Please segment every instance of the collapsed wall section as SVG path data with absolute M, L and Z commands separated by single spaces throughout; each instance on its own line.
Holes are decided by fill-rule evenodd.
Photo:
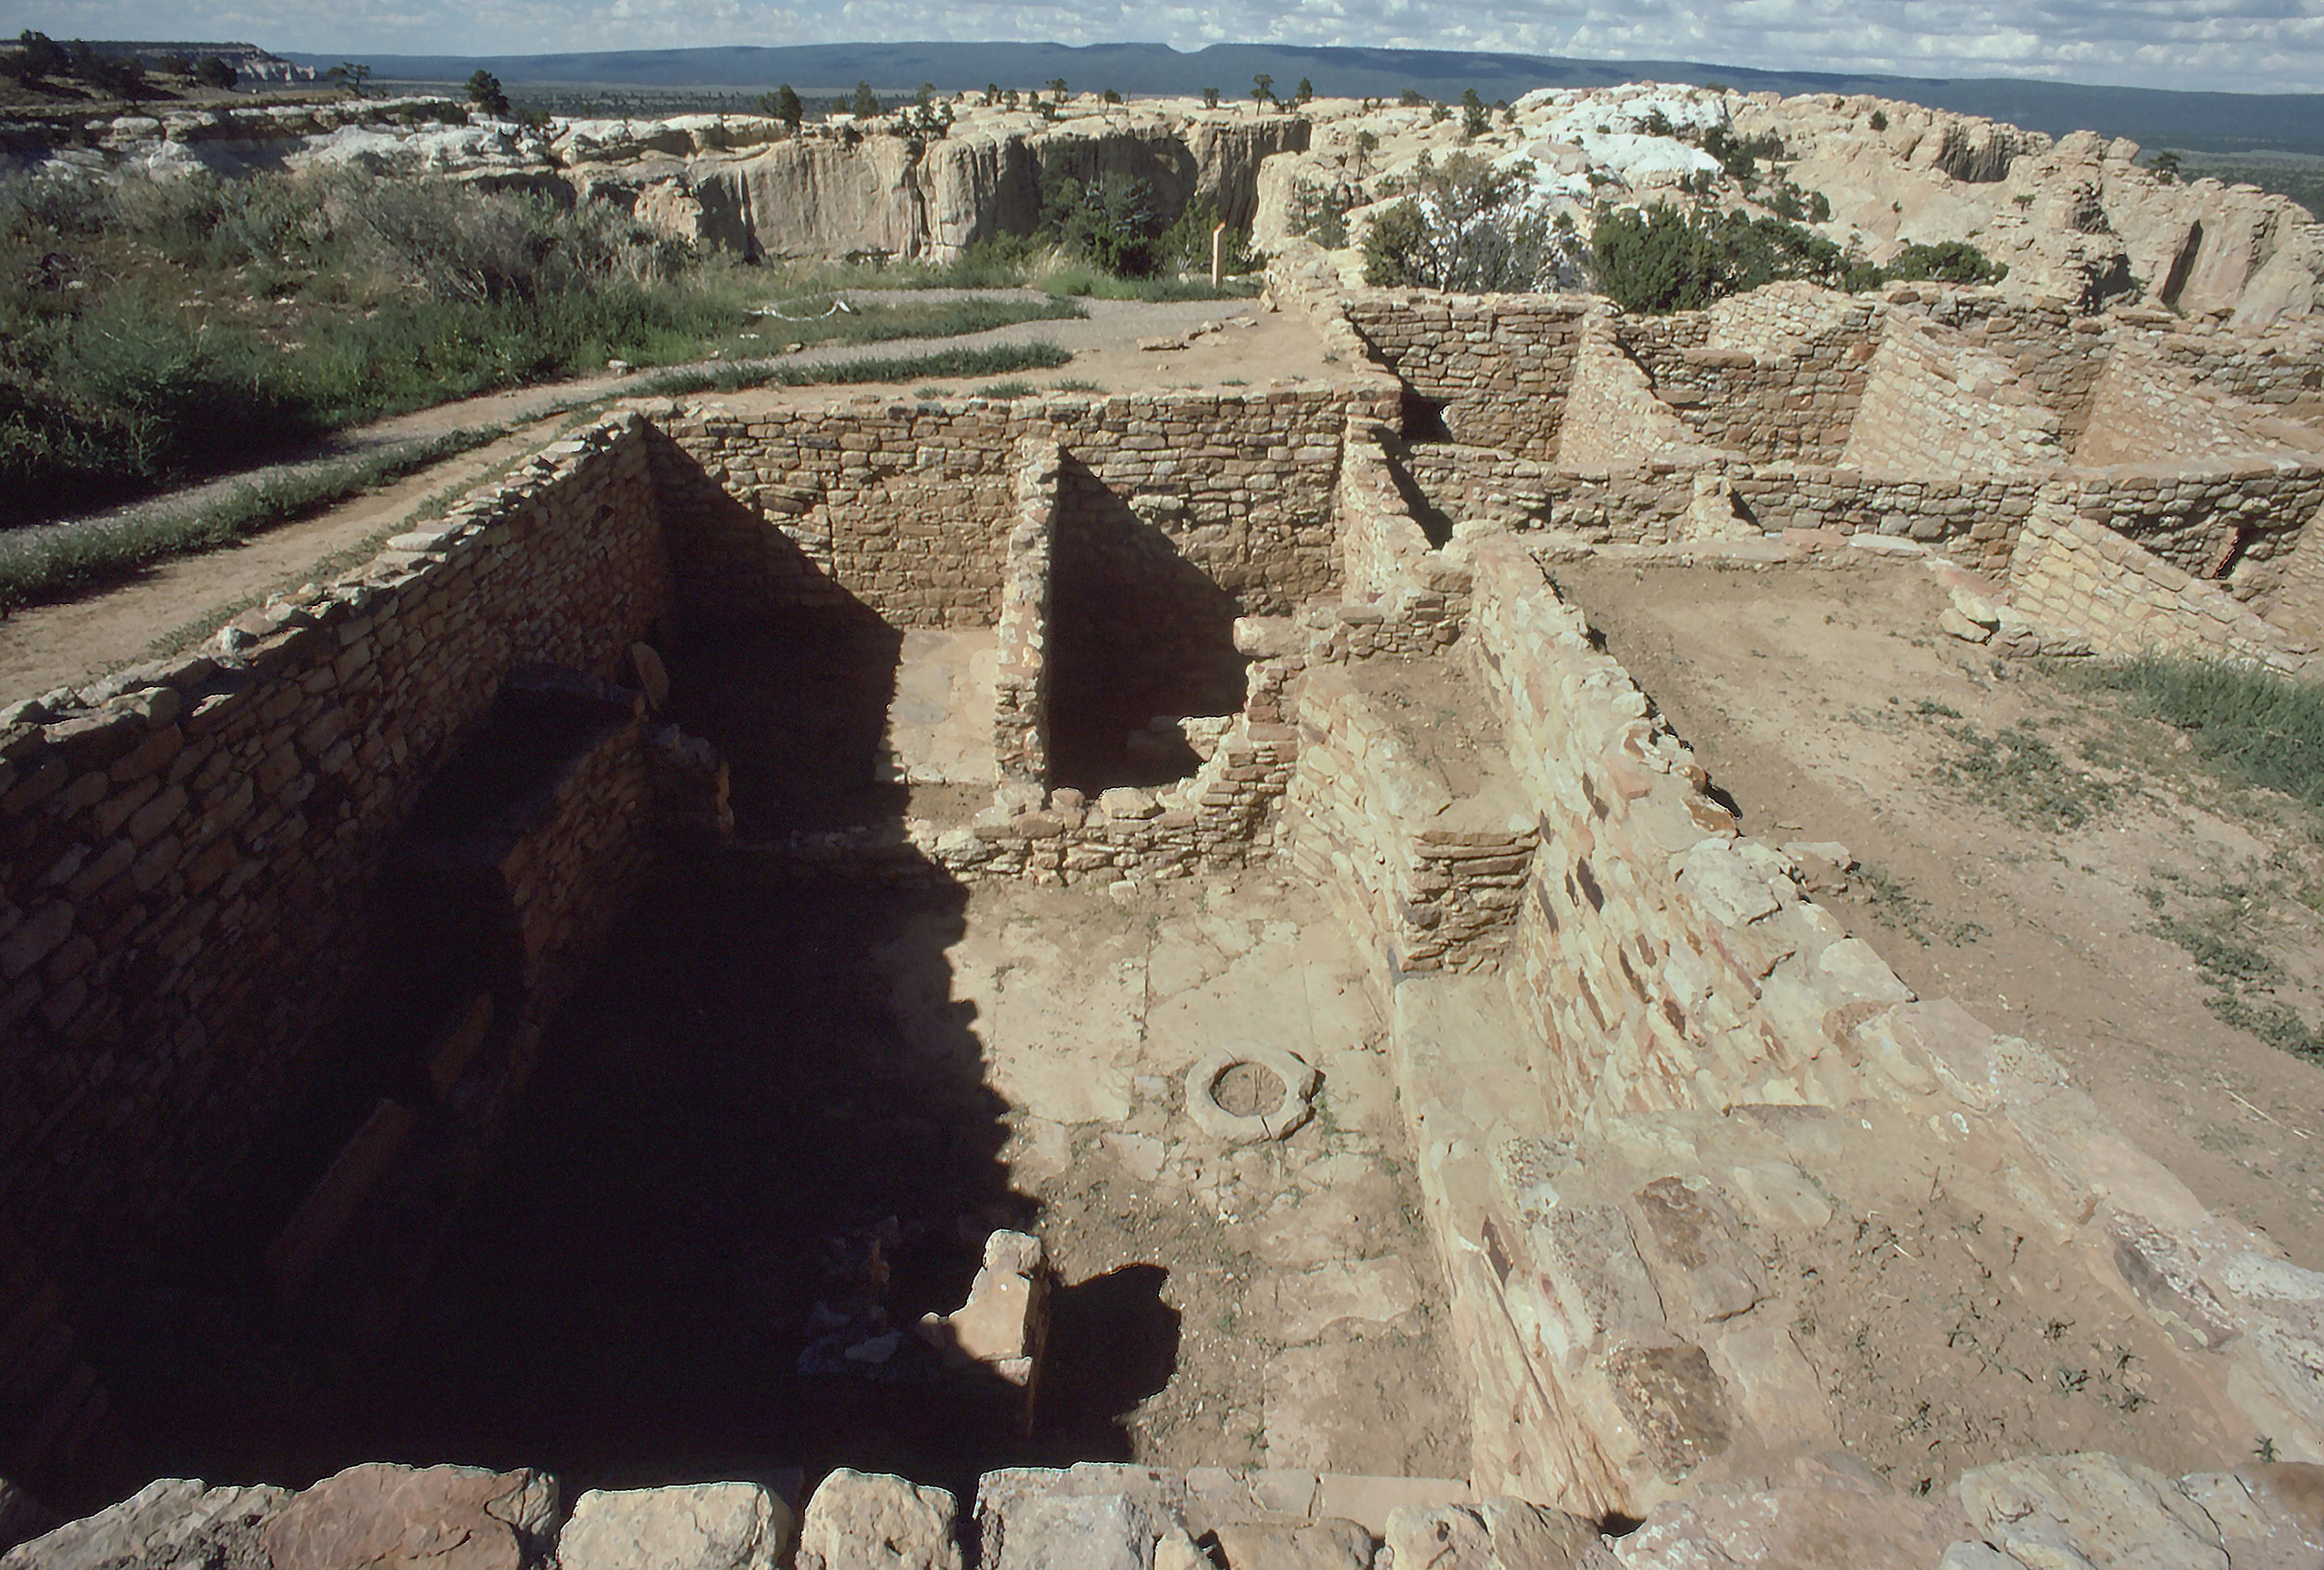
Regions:
M 2260 664 L 2289 674 L 2302 674 L 2318 666 L 2315 646 L 2296 631 L 2264 619 L 2218 585 L 2198 579 L 2109 529 L 2046 508 L 2025 521 L 2012 557 L 2009 574 L 2013 613 L 2101 655 L 2121 657 L 2158 653 Z
M 182 1206 L 228 1170 L 329 1047 L 322 1029 L 348 1004 L 372 940 L 375 914 L 354 891 L 374 890 L 401 828 L 436 769 L 482 720 L 512 667 L 529 660 L 609 676 L 670 599 L 640 421 L 626 420 L 552 447 L 523 477 L 422 533 L 397 537 L 369 569 L 312 600 L 249 614 L 229 629 L 219 649 L 112 677 L 68 708 L 20 707 L 0 737 L 0 864 L 8 898 L 0 907 L 0 1028 L 11 1041 L 0 1116 L 0 1203 L 53 1267 L 165 1231 Z
M 1945 341 L 1908 318 L 1891 319 L 1869 363 L 1865 391 L 1839 462 L 1842 468 L 1880 474 L 1913 474 L 1940 479 L 2054 468 L 2065 461 L 2061 417 L 2040 402 L 1999 355 L 1964 343 Z

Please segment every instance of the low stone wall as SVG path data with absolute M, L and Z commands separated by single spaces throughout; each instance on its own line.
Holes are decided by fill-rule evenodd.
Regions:
M 1710 1464 L 1734 1450 L 1747 1471 L 1787 1447 L 1822 1445 L 1814 1386 L 1776 1321 L 1754 1327 L 1738 1314 L 1763 1296 L 1730 1210 L 1770 1203 L 1750 1172 L 1796 1168 L 1839 1194 L 1859 1139 L 1887 1150 L 1921 1149 L 1941 1168 L 1956 1138 L 1983 1141 L 1974 1165 L 2000 1175 L 1993 1204 L 2024 1208 L 2027 1228 L 2134 1297 L 2182 1345 L 2207 1349 L 2194 1366 L 2209 1390 L 2298 1455 L 2324 1455 L 2323 1277 L 2291 1265 L 2266 1240 L 2205 1209 L 2165 1168 L 2115 1136 L 2057 1066 L 2027 1043 L 1997 1036 L 1949 1001 L 1918 1002 L 1874 952 L 1803 895 L 1790 857 L 1738 835 L 1687 749 L 1648 715 L 1646 700 L 1551 589 L 1517 540 L 1480 541 L 1471 638 L 1541 836 L 1500 983 L 1406 975 L 1392 992 L 1393 1049 L 1430 1213 L 1452 1287 L 1455 1339 L 1475 1391 L 1473 1484 L 1594 1515 L 1640 1515 L 1722 1471 Z M 1367 896 L 1367 941 L 1393 943 L 1396 913 Z M 1701 1162 L 1703 1185 L 1661 1176 Z M 1931 1553 L 1960 1531 L 1940 1525 Z
M 1458 524 L 1471 522 L 1513 530 L 1536 529 L 1550 524 L 1558 471 L 1554 466 L 1486 448 L 1450 443 L 1408 445 L 1400 455 L 1404 468 L 1431 506 Z
M 1565 296 L 1457 297 L 1414 292 L 1365 291 L 1346 297 L 1344 310 L 1373 353 L 1419 398 L 1438 407 L 1445 429 L 1455 441 L 1545 459 L 1555 456 L 1566 391 L 1594 300 Z
M 1907 474 L 1923 478 L 1989 475 L 2056 467 L 2064 461 L 2060 417 L 2014 378 L 2012 369 L 2000 356 L 1963 343 L 1944 343 L 1909 318 L 1891 318 L 1869 364 L 1866 389 L 1840 461 L 1842 468 L 1881 474 Z
M 511 482 L 479 495 L 324 593 L 245 614 L 204 653 L 120 674 L 62 704 L 20 706 L 0 719 L 0 1028 L 12 1043 L 0 1075 L 0 1203 L 53 1269 L 166 1231 L 178 1208 L 229 1169 L 311 1064 L 316 1031 L 345 1006 L 371 939 L 368 891 L 421 790 L 520 662 L 550 663 L 609 677 L 671 598 L 640 423 L 625 416 L 553 447 Z
M 746 399 L 655 413 L 670 440 L 657 469 L 680 596 L 696 614 L 752 618 L 852 598 L 896 627 L 993 627 L 1000 615 L 1009 534 L 1017 520 L 1017 443 L 1027 437 L 1055 442 L 1195 571 L 1237 598 L 1242 613 L 1279 613 L 1329 588 L 1337 574 L 1330 509 L 1347 397 L 1334 389 L 1308 389 L 906 402 L 870 395 L 815 408 Z
M 1341 665 L 1312 667 L 1300 695 L 1301 751 L 1288 802 L 1294 863 L 1325 881 L 1341 901 L 1353 903 L 1353 927 L 1374 941 L 1384 976 L 1433 970 L 1473 971 L 1494 969 L 1509 941 L 1513 917 L 1538 838 L 1530 811 L 1507 777 L 1506 764 L 1481 755 L 1469 759 L 1485 778 L 1475 794 L 1456 799 L 1442 775 L 1420 759 L 1380 703 L 1365 692 L 1361 672 Z
M 1046 644 L 1051 597 L 1053 550 L 1062 456 L 1054 443 L 1027 439 L 1019 443 L 1017 507 L 1010 537 L 996 643 L 998 663 L 995 719 L 996 760 L 1002 781 L 1042 786 L 1048 783 L 1048 663 Z
M 2131 540 L 2195 577 L 2224 580 L 2238 599 L 2263 602 L 2276 589 L 2284 559 L 2291 554 L 2306 524 L 2324 505 L 2324 461 L 2289 457 L 2238 460 L 2202 472 L 2153 465 L 2077 472 L 2074 511 L 2080 517 Z
M 2292 675 L 2318 668 L 2318 656 L 2312 641 L 2265 621 L 2217 585 L 2192 578 L 2179 568 L 2090 521 L 2065 516 L 2057 509 L 2041 509 L 2024 523 L 2010 564 L 2011 609 L 2043 631 L 2045 644 L 2059 636 L 2084 642 L 2099 654 L 2117 656 L 2159 652 L 2257 663 Z
M 1516 942 L 1521 1009 L 1536 1038 L 1536 1074 L 1556 1121 L 1585 1123 L 1603 1112 L 1723 1107 L 1742 1100 L 1843 1104 L 1855 1091 L 1855 1075 L 1823 1028 L 1826 1014 L 1870 999 L 1900 1000 L 1907 994 L 1878 957 L 1801 894 L 1787 858 L 1736 835 L 1733 819 L 1703 792 L 1707 779 L 1684 745 L 1659 724 L 1618 665 L 1591 647 L 1582 615 L 1559 600 L 1533 559 L 1512 541 L 1486 541 L 1474 554 L 1479 591 L 1472 635 L 1521 781 L 1541 816 L 1545 852 L 1528 889 Z

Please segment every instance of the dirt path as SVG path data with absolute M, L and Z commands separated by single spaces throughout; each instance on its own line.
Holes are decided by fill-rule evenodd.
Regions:
M 294 463 L 257 467 L 66 527 L 102 522 L 136 512 L 179 512 L 220 498 L 237 487 L 364 451 L 464 430 L 524 421 L 502 440 L 219 552 L 159 564 L 125 584 L 81 600 L 0 615 L 0 702 L 37 694 L 150 657 L 155 641 L 188 625 L 320 575 L 318 566 L 376 536 L 383 537 L 431 495 L 469 483 L 548 438 L 568 412 L 636 390 L 654 373 L 545 385 L 455 402 L 350 430 L 329 454 Z M 1161 304 L 1089 300 L 1088 318 L 1027 322 L 961 337 L 825 346 L 783 358 L 784 363 L 822 364 L 1046 339 L 1065 348 L 1075 359 L 1061 370 L 935 381 L 954 397 L 1001 381 L 1023 382 L 1038 389 L 1067 383 L 1119 392 L 1179 386 L 1242 386 L 1256 380 L 1329 378 L 1320 343 L 1297 317 L 1259 312 L 1256 301 L 1222 300 Z M 765 390 L 749 396 L 783 402 L 825 402 L 860 393 L 910 392 L 925 379 L 901 384 L 838 384 Z M 848 298 L 872 301 L 1020 297 L 1032 291 L 880 291 L 849 294 Z M 1141 350 L 1140 339 L 1181 337 L 1208 323 L 1221 324 L 1180 350 Z
M 220 611 L 305 582 L 334 557 L 390 533 L 440 491 L 470 483 L 548 439 L 561 420 L 553 417 L 526 424 L 502 439 L 295 522 L 258 534 L 230 548 L 158 564 L 109 590 L 80 600 L 33 607 L 0 616 L 0 701 L 10 701 L 87 681 L 100 673 L 154 656 L 156 640 Z
M 2177 1173 L 2207 1203 L 2270 1234 L 2304 1264 L 2324 1263 L 2324 1070 L 2225 1022 L 2206 1004 L 2212 990 L 2183 945 L 2160 934 L 2167 923 L 2243 945 L 2288 973 L 2281 998 L 2314 1022 L 2324 955 L 2324 851 L 2282 804 L 2223 790 L 2177 746 L 2177 732 L 2028 662 L 2008 662 L 1934 631 L 1944 596 L 1919 565 L 1731 571 L 1561 563 L 1552 574 L 1742 810 L 1745 831 L 1775 841 L 1840 839 L 1864 864 L 1845 893 L 1818 894 L 1923 996 L 1952 996 L 1998 1029 L 2026 1036 L 2054 1053 L 2119 1128 Z M 2221 886 L 2249 891 L 2231 930 L 2219 926 L 2224 903 L 2198 896 Z

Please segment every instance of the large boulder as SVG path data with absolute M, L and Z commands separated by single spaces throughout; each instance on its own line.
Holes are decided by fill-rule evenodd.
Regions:
M 628 1491 L 592 1491 L 582 1496 L 557 1539 L 557 1570 L 774 1570 L 792 1527 L 789 1509 L 757 1484 L 728 1482 Z
M 480 1468 L 440 1466 L 419 1469 L 379 1462 L 353 1466 L 305 1491 L 267 1521 L 259 1536 L 274 1570 L 520 1570 L 541 1555 L 557 1514 L 558 1490 L 554 1478 L 524 1468 L 500 1474 Z
M 59 1527 L 0 1556 L 0 1570 L 172 1570 L 201 1565 L 205 1570 L 263 1570 L 266 1562 L 256 1541 L 261 1524 L 291 1499 L 290 1491 L 277 1487 L 210 1487 L 200 1480 L 165 1479 L 93 1515 Z
M 825 1477 L 808 1502 L 801 1524 L 797 1570 L 962 1570 L 964 1559 L 956 1530 L 957 1502 L 946 1489 L 916 1486 L 899 1476 L 864 1473 L 842 1468 Z

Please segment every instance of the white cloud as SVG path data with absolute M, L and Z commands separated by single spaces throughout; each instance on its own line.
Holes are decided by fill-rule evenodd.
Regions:
M 984 0 L 0 0 L 0 35 L 32 25 L 58 36 L 242 38 L 269 47 L 332 53 L 524 53 L 730 44 L 792 44 L 944 38 L 1089 43 L 1164 38 L 1186 49 L 1221 40 L 1498 50 L 1613 59 L 1692 59 L 1736 66 L 1934 75 L 2014 74 L 2124 85 L 2287 91 L 2324 90 L 2324 0 L 1224 0 L 1210 6 Z

